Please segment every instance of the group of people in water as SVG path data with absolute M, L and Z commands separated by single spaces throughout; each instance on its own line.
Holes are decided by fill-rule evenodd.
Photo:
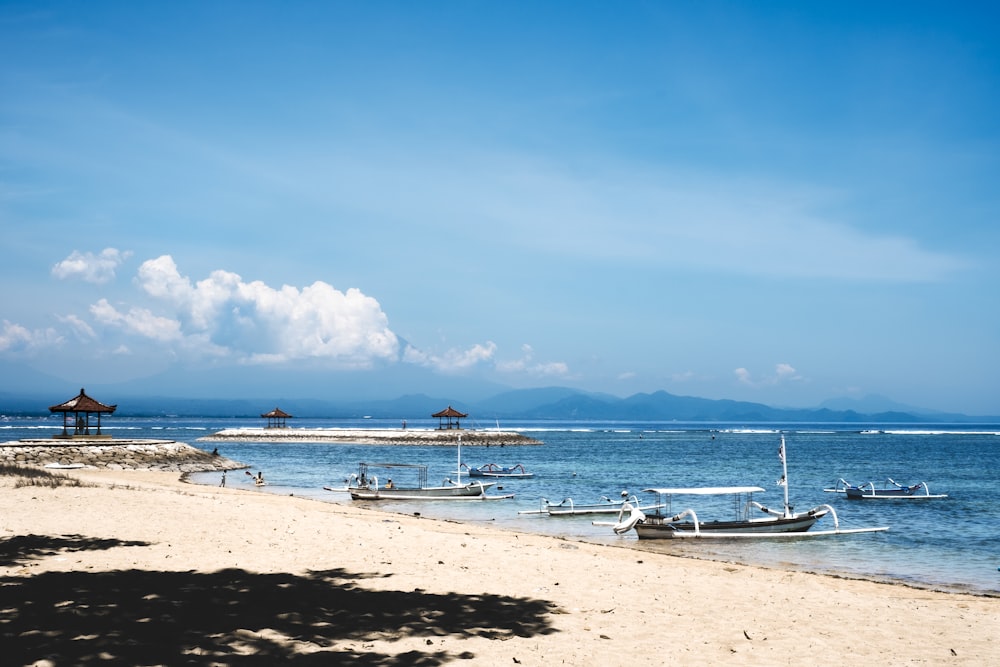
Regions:
M 255 477 L 250 471 L 245 471 L 245 474 L 251 478 L 256 486 L 261 486 L 265 485 L 263 474 L 260 470 Z M 220 487 L 225 487 L 226 483 L 227 471 L 223 471 L 221 480 Z

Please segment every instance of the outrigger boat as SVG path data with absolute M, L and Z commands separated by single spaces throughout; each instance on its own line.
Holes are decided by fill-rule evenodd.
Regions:
M 922 500 L 947 498 L 948 494 L 931 494 L 925 481 L 911 486 L 899 484 L 889 477 L 881 487 L 877 487 L 874 482 L 869 482 L 855 486 L 841 478 L 835 487 L 824 489 L 825 492 L 834 493 L 842 493 L 849 499 L 867 500 L 874 499 L 907 500 Z
M 470 477 L 513 478 L 530 478 L 534 477 L 534 473 L 528 472 L 521 463 L 511 467 L 504 467 L 494 463 L 490 463 L 474 468 L 463 463 L 462 467 L 466 469 L 467 473 Z
M 617 523 L 594 522 L 594 525 L 610 525 L 616 534 L 624 534 L 634 529 L 639 539 L 689 538 L 761 538 L 798 537 L 885 531 L 887 527 L 848 529 L 841 529 L 835 510 L 829 505 L 820 505 L 804 512 L 795 513 L 789 502 L 784 437 L 782 437 L 779 455 L 783 465 L 783 476 L 777 483 L 784 487 L 784 501 L 782 510 L 771 509 L 752 499 L 752 494 L 766 491 L 760 486 L 730 487 L 652 488 L 643 490 L 656 495 L 658 501 L 664 503 L 666 512 L 660 509 L 649 515 L 627 500 L 620 508 Z M 694 509 L 687 509 L 677 514 L 671 514 L 670 503 L 674 495 L 694 495 L 705 496 L 732 495 L 736 517 L 731 520 L 700 521 Z M 835 528 L 831 530 L 808 532 L 816 522 L 828 514 L 833 516 Z M 751 517 L 752 509 L 758 509 L 767 516 Z
M 440 485 L 432 486 L 427 482 L 428 466 L 421 464 L 386 463 L 363 463 L 359 464 L 358 474 L 351 474 L 346 487 L 339 489 L 328 487 L 323 488 L 330 491 L 347 491 L 353 500 L 423 500 L 430 499 L 453 500 L 491 500 L 512 498 L 514 495 L 487 495 L 486 491 L 496 483 L 479 481 L 463 483 L 460 477 L 457 482 L 446 478 Z M 394 473 L 399 481 L 401 475 L 405 478 L 403 482 L 391 480 Z M 381 482 L 378 472 L 385 472 L 384 483 Z M 412 480 L 414 472 L 417 480 Z
M 578 504 L 574 502 L 572 498 L 566 498 L 558 503 L 551 503 L 547 498 L 541 498 L 539 509 L 535 510 L 522 510 L 517 514 L 541 514 L 551 516 L 563 516 L 597 514 L 614 514 L 620 511 L 624 503 L 634 503 L 635 508 L 648 511 L 663 507 L 663 504 L 653 503 L 641 505 L 636 495 L 631 495 L 626 491 L 621 491 L 621 500 L 614 500 L 603 495 L 598 503 Z
M 428 499 L 451 500 L 496 500 L 513 498 L 513 494 L 499 495 L 487 495 L 486 490 L 496 484 L 495 482 L 471 481 L 464 484 L 461 477 L 461 437 L 458 441 L 458 461 L 457 482 L 447 478 L 438 486 L 430 486 L 427 481 L 428 466 L 421 464 L 387 463 L 360 463 L 358 473 L 348 478 L 346 487 L 341 489 L 324 487 L 325 491 L 347 491 L 353 500 L 423 500 Z M 391 476 L 394 470 L 399 481 L 399 473 L 403 473 L 405 479 L 394 483 Z M 385 484 L 380 483 L 378 471 L 385 471 Z M 413 472 L 417 478 L 414 482 Z

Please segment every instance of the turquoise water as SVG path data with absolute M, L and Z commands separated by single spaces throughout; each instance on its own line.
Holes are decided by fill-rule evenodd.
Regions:
M 996 493 L 1000 472 L 1000 425 L 778 424 L 760 425 L 656 423 L 520 422 L 501 425 L 545 442 L 543 446 L 501 447 L 462 446 L 462 461 L 474 466 L 490 462 L 506 465 L 522 464 L 536 475 L 533 479 L 501 481 L 502 493 L 515 493 L 514 499 L 491 502 L 374 503 L 385 510 L 492 525 L 505 529 L 564 536 L 633 549 L 891 581 L 944 590 L 1000 595 L 1000 505 Z M 780 506 L 783 490 L 775 484 L 782 473 L 777 451 L 782 433 L 786 438 L 791 500 L 799 511 L 825 502 L 835 508 L 842 528 L 889 526 L 889 532 L 779 541 L 637 541 L 634 535 L 616 536 L 606 527 L 592 525 L 593 517 L 555 518 L 517 513 L 538 508 L 542 497 L 557 502 L 568 497 L 581 504 L 651 487 L 758 485 L 768 490 L 754 498 L 770 506 Z M 105 421 L 104 430 L 118 437 L 165 438 L 189 443 L 210 451 L 217 445 L 221 454 L 264 472 L 269 485 L 257 490 L 242 473 L 229 472 L 227 484 L 256 492 L 304 496 L 327 502 L 351 504 L 346 494 L 323 491 L 322 486 L 341 486 L 362 460 L 428 464 L 430 482 L 456 477 L 457 447 L 380 446 L 302 443 L 206 443 L 196 439 L 226 427 L 261 427 L 259 420 L 206 418 L 114 419 Z M 900 483 L 928 482 L 932 493 L 949 493 L 948 499 L 924 501 L 852 501 L 822 491 L 842 477 L 854 484 L 891 477 Z M 0 421 L 0 441 L 46 436 L 61 428 L 58 419 L 7 419 Z M 398 428 L 398 421 L 295 419 L 294 427 Z M 730 505 L 712 508 L 699 500 L 694 506 L 701 519 L 729 517 Z M 219 484 L 219 473 L 196 475 L 198 483 Z M 410 428 L 434 428 L 437 422 L 410 420 Z M 833 528 L 828 516 L 815 529 Z

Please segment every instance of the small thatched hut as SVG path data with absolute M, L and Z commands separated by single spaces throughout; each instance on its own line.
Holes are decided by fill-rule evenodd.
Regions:
M 63 403 L 49 408 L 52 413 L 63 413 L 63 429 L 61 434 L 54 435 L 55 438 L 110 438 L 110 435 L 101 435 L 101 414 L 113 414 L 118 405 L 106 405 L 85 394 L 85 390 L 81 388 L 79 395 Z M 96 429 L 94 433 L 91 432 L 91 417 L 96 413 Z M 74 426 L 71 433 L 69 429 L 70 425 Z
M 267 424 L 266 428 L 286 428 L 286 420 L 293 417 L 277 407 L 275 409 L 261 415 L 261 417 L 267 419 Z
M 433 414 L 432 417 L 439 419 L 439 425 L 438 430 L 453 429 L 460 429 L 460 419 L 468 417 L 466 413 L 459 412 L 449 405 L 446 409 Z

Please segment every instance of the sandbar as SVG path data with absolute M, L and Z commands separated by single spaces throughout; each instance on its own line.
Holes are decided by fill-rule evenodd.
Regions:
M 477 431 L 461 429 L 356 429 L 334 428 L 228 428 L 197 439 L 206 442 L 267 442 L 340 443 L 402 445 L 431 445 L 456 446 L 461 439 L 461 444 L 495 446 L 542 445 L 540 441 L 516 432 L 492 431 L 485 430 Z

